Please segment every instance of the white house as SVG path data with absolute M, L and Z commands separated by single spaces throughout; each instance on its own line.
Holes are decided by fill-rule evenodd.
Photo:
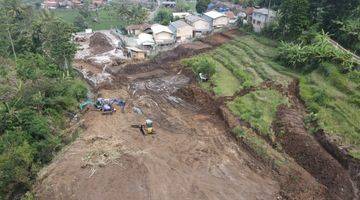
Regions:
M 152 32 L 154 39 L 156 43 L 156 44 L 161 45 L 165 45 L 174 43 L 174 34 L 169 28 L 169 27 L 158 24 L 153 24 L 151 27 Z
M 174 12 L 173 14 L 173 18 L 176 19 L 176 18 L 181 19 L 183 19 L 188 16 L 191 15 L 189 12 Z
M 265 26 L 275 20 L 276 16 L 276 12 L 272 10 L 270 10 L 266 8 L 262 8 L 260 9 L 254 9 L 252 16 L 251 22 L 253 26 L 253 30 L 256 32 L 260 32 Z
M 185 18 L 186 23 L 187 23 L 195 28 L 194 29 L 195 34 L 201 34 L 206 33 L 211 31 L 211 27 L 209 21 L 205 20 L 205 19 L 195 15 L 190 15 Z
M 229 18 L 224 14 L 216 11 L 214 10 L 204 13 L 203 18 L 208 21 L 213 28 L 221 28 L 227 26 L 229 22 Z
M 192 38 L 193 36 L 194 31 L 194 27 L 193 27 L 190 25 L 181 20 L 178 20 L 174 22 L 171 22 L 169 26 L 170 30 L 172 30 L 176 39 L 176 41 L 181 42 L 185 41 L 188 39 Z

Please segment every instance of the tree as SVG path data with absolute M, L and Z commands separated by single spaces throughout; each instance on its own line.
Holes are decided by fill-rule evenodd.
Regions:
M 159 10 L 156 15 L 154 19 L 154 21 L 163 25 L 169 25 L 170 22 L 173 21 L 173 15 L 171 10 L 166 8 L 163 8 Z
M 280 10 L 281 15 L 280 22 L 280 26 L 282 29 L 282 33 L 284 37 L 291 40 L 296 39 L 299 37 L 304 30 L 307 30 L 310 24 L 310 20 L 308 15 L 309 11 L 309 4 L 308 0 L 284 0 L 281 5 Z
M 333 22 L 337 21 L 341 21 L 346 18 L 350 16 L 355 10 L 355 13 L 357 8 L 360 4 L 360 0 L 323 0 L 322 2 L 321 9 L 323 10 L 322 17 L 322 29 L 323 27 L 325 31 L 327 31 L 331 33 L 337 32 L 335 31 L 339 29 L 339 26 L 335 23 Z
M 198 0 L 196 4 L 196 11 L 199 13 L 204 13 L 207 9 L 208 5 L 211 1 L 209 0 Z
M 177 0 L 176 3 L 176 10 L 179 12 L 185 12 L 190 10 L 191 8 L 191 7 L 187 1 L 183 0 Z
M 140 4 L 136 4 L 131 2 L 125 1 L 112 1 L 112 3 L 105 8 L 110 14 L 119 20 L 119 24 L 123 27 L 124 27 L 131 24 L 140 24 L 144 22 L 147 18 L 148 14 L 148 11 Z
M 88 25 L 85 18 L 81 15 L 79 15 L 75 18 L 74 25 L 78 32 L 79 31 L 83 31 L 84 29 L 88 28 Z

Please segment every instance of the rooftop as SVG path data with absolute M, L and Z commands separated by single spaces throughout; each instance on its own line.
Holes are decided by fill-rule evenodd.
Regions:
M 276 12 L 270 9 L 270 10 L 266 8 L 262 8 L 258 9 L 254 9 L 253 13 L 259 13 L 257 14 L 267 15 L 269 14 L 271 16 L 275 16 L 276 14 Z
M 226 16 L 222 13 L 218 12 L 214 10 L 210 11 L 203 14 L 213 19 L 220 18 L 218 17 Z
M 172 23 L 171 21 L 170 26 L 176 27 L 174 28 L 179 28 L 183 27 L 190 26 L 190 25 L 186 23 L 182 20 L 178 20 L 173 22 Z
M 161 33 L 159 32 L 164 32 L 173 33 L 169 28 L 169 27 L 161 25 L 162 24 L 153 24 L 151 27 L 152 30 L 154 34 Z
M 200 20 L 204 20 L 202 18 L 196 15 L 190 15 L 185 18 L 185 19 L 190 22 L 192 23 L 197 21 Z

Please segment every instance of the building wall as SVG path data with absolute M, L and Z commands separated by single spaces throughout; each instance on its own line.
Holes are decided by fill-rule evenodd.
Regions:
M 154 39 L 156 43 L 160 43 L 164 41 L 174 40 L 173 39 L 173 34 L 166 32 L 159 32 L 161 33 L 154 34 Z
M 194 29 L 192 26 L 186 26 L 176 29 L 176 36 L 177 40 L 183 41 L 187 39 L 189 39 L 193 37 L 193 33 Z
M 209 22 L 202 20 L 197 20 L 199 21 L 195 21 L 192 25 L 194 26 L 196 31 L 209 31 L 211 29 L 210 24 Z
M 213 27 L 223 27 L 228 25 L 229 21 L 229 19 L 225 16 L 221 17 L 220 17 L 213 20 Z
M 273 21 L 274 19 L 273 17 L 267 18 L 267 15 L 265 15 L 257 13 L 253 13 L 252 17 L 252 21 L 251 21 L 253 28 L 254 31 L 257 32 L 261 32 L 261 31 L 266 25 L 267 24 Z

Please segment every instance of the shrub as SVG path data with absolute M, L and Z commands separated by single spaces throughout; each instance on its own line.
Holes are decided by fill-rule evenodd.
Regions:
M 211 76 L 215 73 L 216 69 L 216 63 L 211 57 L 205 56 L 198 56 L 200 57 L 196 57 L 184 60 L 183 63 L 186 67 L 191 67 L 192 69 L 196 74 L 201 73 Z
M 346 71 L 352 68 L 354 64 L 352 61 L 352 56 L 346 52 L 345 52 L 334 47 L 328 40 L 327 36 L 323 34 L 323 35 L 318 34 L 310 44 L 296 43 L 290 43 L 282 42 L 279 48 L 279 54 L 278 59 L 283 62 L 285 66 L 297 69 L 307 70 L 317 68 L 321 63 L 328 62 L 340 65 L 342 71 Z

